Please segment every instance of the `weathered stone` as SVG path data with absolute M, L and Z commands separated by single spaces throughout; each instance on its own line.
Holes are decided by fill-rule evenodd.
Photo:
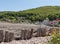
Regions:
M 41 31 L 41 36 L 46 36 L 46 29 L 43 28 Z
M 35 36 L 35 37 L 46 36 L 47 34 L 46 35 L 47 31 L 45 28 L 40 28 L 38 29 L 37 30 Z
M 13 40 L 14 38 L 14 33 L 6 31 L 5 32 L 5 40 L 3 41 L 8 42 L 9 42 Z
M 25 30 L 21 30 L 21 39 L 25 39 Z
M 1 30 L 0 31 L 0 43 L 3 42 L 4 38 L 4 33 L 3 32 L 5 31 Z
M 23 40 L 30 39 L 32 37 L 33 33 L 33 29 L 30 30 L 32 31 L 26 30 L 21 30 L 21 39 L 25 39 Z
M 37 30 L 35 37 L 40 37 L 41 35 L 41 29 L 40 28 L 38 29 Z

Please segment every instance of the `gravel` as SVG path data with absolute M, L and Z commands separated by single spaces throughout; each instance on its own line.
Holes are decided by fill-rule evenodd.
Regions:
M 14 40 L 8 43 L 3 43 L 5 42 L 0 43 L 1 44 L 47 44 L 48 40 L 49 42 L 50 37 L 48 36 L 44 37 L 34 37 L 28 40 L 22 40 L 16 41 Z

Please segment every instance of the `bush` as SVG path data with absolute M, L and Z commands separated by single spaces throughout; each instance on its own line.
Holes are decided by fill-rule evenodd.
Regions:
M 48 44 L 60 44 L 60 38 L 59 29 L 57 33 L 57 28 L 56 30 L 55 28 L 53 33 L 50 33 L 51 37 L 50 42 L 49 40 Z

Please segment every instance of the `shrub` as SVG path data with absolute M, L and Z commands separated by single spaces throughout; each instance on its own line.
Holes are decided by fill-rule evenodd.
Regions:
M 56 30 L 55 28 L 53 33 L 50 33 L 51 38 L 49 42 L 47 43 L 50 44 L 60 44 L 60 36 L 59 32 L 56 31 L 58 30 L 59 31 L 57 28 Z

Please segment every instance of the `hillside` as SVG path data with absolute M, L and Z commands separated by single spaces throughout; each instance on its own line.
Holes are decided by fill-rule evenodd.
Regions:
M 30 13 L 41 14 L 45 15 L 57 13 L 60 13 L 60 6 L 43 6 L 41 7 L 35 8 L 27 10 L 21 11 L 24 13 Z
M 56 18 L 60 19 L 60 6 L 41 6 L 43 7 L 34 8 L 26 10 L 16 12 L 12 11 L 8 11 L 0 12 L 0 21 L 12 22 L 15 23 L 28 22 L 32 23 L 33 22 L 38 21 L 42 21 L 47 18 L 50 20 L 55 20 Z

